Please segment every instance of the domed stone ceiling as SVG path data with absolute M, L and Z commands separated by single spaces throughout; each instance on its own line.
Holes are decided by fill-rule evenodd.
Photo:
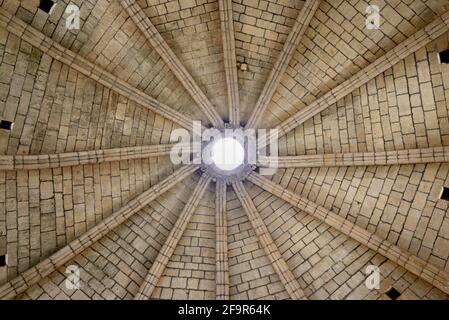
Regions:
M 449 289 L 449 67 L 446 50 L 449 46 L 449 0 L 378 1 L 378 10 L 362 1 L 278 0 L 164 0 L 34 1 L 0 0 L 0 299 L 448 299 Z M 195 120 L 207 128 L 277 129 L 279 157 L 259 157 L 255 164 L 238 164 L 227 174 L 214 174 L 210 165 L 191 163 L 175 164 L 170 157 L 175 129 L 190 132 Z M 270 175 L 261 173 L 275 161 L 278 168 Z

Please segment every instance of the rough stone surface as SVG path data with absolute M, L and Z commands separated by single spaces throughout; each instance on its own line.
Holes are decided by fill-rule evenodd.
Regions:
M 0 255 L 7 255 L 7 266 L 0 268 L 0 299 L 389 299 L 384 292 L 393 287 L 401 293 L 399 299 L 449 299 L 449 202 L 440 198 L 444 187 L 449 188 L 449 66 L 438 62 L 438 52 L 449 49 L 449 1 L 404 0 L 381 2 L 381 29 L 366 29 L 365 1 L 297 0 L 60 0 L 50 16 L 37 8 L 38 1 L 0 0 L 0 119 L 15 123 L 11 131 L 0 129 Z M 231 180 L 236 188 L 214 180 L 195 166 L 176 166 L 169 160 L 170 136 L 176 128 L 189 127 L 193 119 L 220 127 L 223 123 L 281 129 L 279 168 L 273 176 L 259 178 L 257 172 Z M 65 9 L 70 3 L 80 6 L 80 30 L 67 30 Z M 378 291 L 366 288 L 366 268 L 372 264 L 380 268 L 381 282 Z M 69 288 L 73 266 L 80 271 L 80 289 Z

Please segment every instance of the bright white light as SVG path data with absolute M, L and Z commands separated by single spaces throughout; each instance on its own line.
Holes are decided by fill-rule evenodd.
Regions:
M 217 140 L 213 145 L 211 154 L 213 163 L 221 170 L 229 171 L 234 169 L 240 166 L 244 161 L 244 149 L 242 145 L 236 140 L 232 138 L 225 138 Z

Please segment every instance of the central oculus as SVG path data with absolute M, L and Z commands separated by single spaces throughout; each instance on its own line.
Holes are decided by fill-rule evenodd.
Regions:
M 211 153 L 211 157 L 212 161 L 220 170 L 227 171 L 231 171 L 235 169 L 243 164 L 245 155 L 244 148 L 241 143 L 237 140 L 233 138 L 221 138 L 213 143 Z

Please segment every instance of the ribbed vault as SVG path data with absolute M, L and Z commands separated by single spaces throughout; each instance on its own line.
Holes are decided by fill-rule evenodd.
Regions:
M 380 30 L 365 29 L 365 6 L 344 1 L 139 0 L 59 1 L 50 15 L 37 8 L 38 1 L 0 0 L 0 118 L 15 123 L 11 131 L 0 130 L 0 255 L 7 255 L 7 265 L 0 268 L 0 299 L 384 299 L 391 286 L 401 292 L 401 299 L 449 299 L 449 202 L 440 199 L 442 187 L 449 186 L 449 67 L 438 62 L 437 53 L 448 48 L 449 1 L 400 1 L 382 6 L 385 22 Z M 177 128 L 191 129 L 193 120 L 201 120 L 205 127 L 224 128 L 227 123 L 234 127 L 279 129 L 279 168 L 273 176 L 262 176 L 254 169 L 269 166 L 275 159 L 264 157 L 242 174 L 223 181 L 198 165 L 172 165 L 170 135 Z M 64 10 L 71 2 L 82 8 L 80 30 L 67 30 Z M 365 287 L 366 266 L 379 266 L 382 280 L 379 290 Z M 81 270 L 81 288 L 75 290 L 67 287 L 68 268 L 75 265 Z

